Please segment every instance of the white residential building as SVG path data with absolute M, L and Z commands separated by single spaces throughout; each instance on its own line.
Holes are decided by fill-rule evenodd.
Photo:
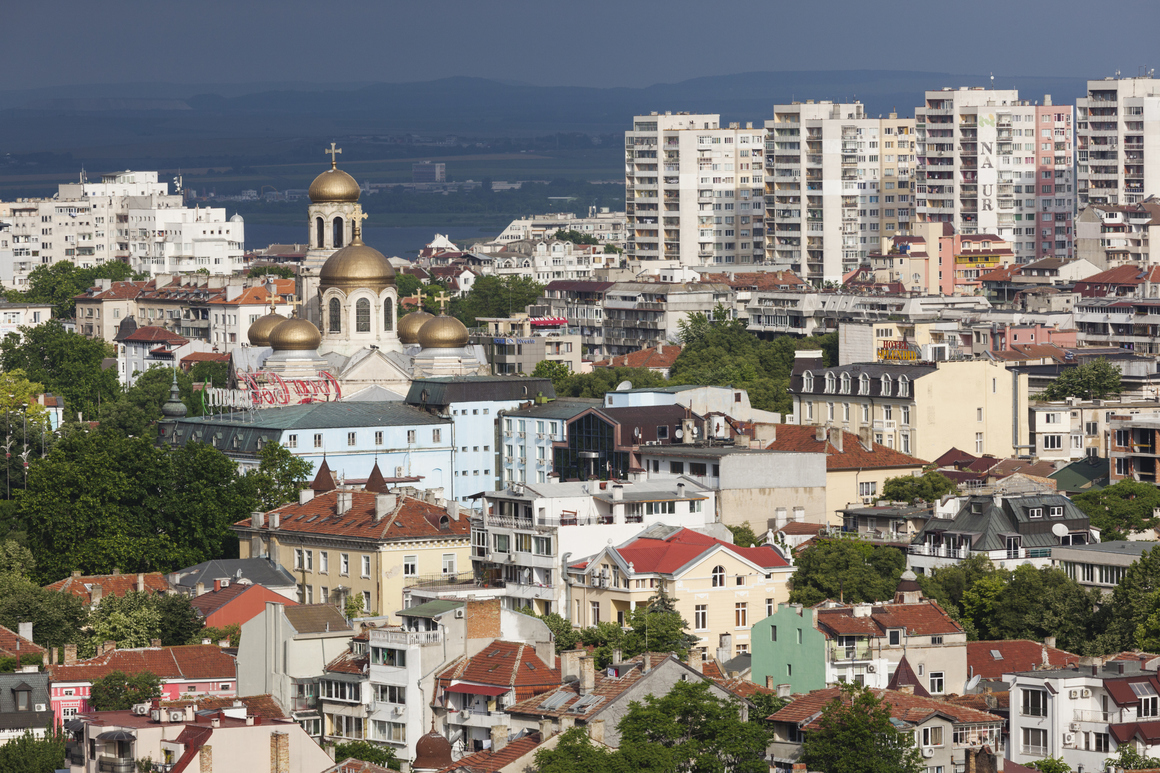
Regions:
M 594 238 L 602 244 L 610 244 L 623 248 L 625 239 L 625 228 L 626 218 L 624 212 L 614 212 L 602 207 L 599 211 L 594 207 L 590 207 L 587 217 L 579 217 L 572 213 L 551 213 L 520 218 L 512 221 L 492 243 L 502 245 L 517 241 L 551 239 L 558 230 L 572 230 Z
M 734 123 L 722 128 L 719 114 L 654 113 L 634 117 L 633 129 L 625 133 L 625 166 L 627 227 L 626 258 L 652 268 L 761 262 L 764 257 L 764 129 Z
M 888 118 L 868 118 L 861 103 L 810 102 L 774 106 L 774 119 L 766 122 L 766 261 L 791 270 L 811 282 L 840 282 L 843 275 L 855 269 L 869 253 L 880 251 L 882 239 L 908 232 L 915 211 L 912 179 L 915 157 L 915 120 L 891 114 Z
M 1149 77 L 1090 79 L 1087 84 L 1087 97 L 1077 100 L 1076 148 L 1077 198 L 1081 209 L 1091 204 L 1112 205 L 1137 203 L 1160 190 L 1160 82 Z
M 924 105 L 916 109 L 917 163 L 916 202 L 919 222 L 950 222 L 958 235 L 993 234 L 1011 241 L 1017 262 L 1024 263 L 1047 257 L 1071 257 L 1073 244 L 1075 200 L 1073 161 L 1075 130 L 1071 105 L 1053 105 L 1049 94 L 1040 103 L 1020 100 L 1018 91 L 965 88 L 926 91 Z

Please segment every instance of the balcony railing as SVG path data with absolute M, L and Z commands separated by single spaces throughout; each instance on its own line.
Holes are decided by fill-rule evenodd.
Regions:
M 871 658 L 871 647 L 867 644 L 843 645 L 836 642 L 831 642 L 828 651 L 830 661 L 867 660 Z
M 98 759 L 98 771 L 101 773 L 135 773 L 136 769 L 136 765 L 132 757 L 126 757 L 126 758 L 102 755 Z
M 955 548 L 944 546 L 936 546 L 925 543 L 909 546 L 908 552 L 913 555 L 948 558 L 961 559 L 965 559 L 969 557 L 969 550 L 966 548 Z
M 395 631 L 374 630 L 370 631 L 370 644 L 424 645 L 441 643 L 442 639 L 441 631 Z

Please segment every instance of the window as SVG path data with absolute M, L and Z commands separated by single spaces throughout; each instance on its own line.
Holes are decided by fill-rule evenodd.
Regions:
M 1045 756 L 1047 752 L 1047 730 L 1039 728 L 1022 728 L 1022 746 L 1021 751 L 1023 754 L 1032 755 L 1039 757 Z
M 590 603 L 591 614 L 590 625 L 594 626 L 600 624 L 600 602 L 594 601 Z
M 296 570 L 300 570 L 304 569 L 304 549 L 294 549 L 294 567 Z
M 929 672 L 929 692 L 935 695 L 942 694 L 944 691 L 945 682 L 944 677 L 944 672 Z
M 891 396 L 891 377 L 887 374 L 883 374 L 880 379 L 881 387 L 881 394 L 884 396 Z
M 980 432 L 975 434 L 975 451 L 980 454 L 983 453 L 984 442 L 983 437 L 983 433 Z
M 705 630 L 708 628 L 707 623 L 707 605 L 698 605 L 695 607 L 694 620 L 694 626 L 696 630 Z
M 441 563 L 442 573 L 445 575 L 452 575 L 456 574 L 456 555 L 452 553 L 448 554 L 446 553 L 441 556 Z
M 356 303 L 356 332 L 370 332 L 371 323 L 370 322 L 370 301 L 365 299 L 359 299 Z
M 496 552 L 506 553 L 510 552 L 510 537 L 506 534 L 493 534 L 493 547 Z
M 403 564 L 405 577 L 412 577 L 417 576 L 417 555 L 405 555 Z
M 1156 695 L 1148 697 L 1141 698 L 1139 716 L 1142 717 L 1153 717 L 1160 716 L 1158 703 L 1160 699 Z
M 1036 508 L 1028 508 L 1028 517 L 1032 519 L 1037 519 L 1043 517 L 1043 510 L 1040 506 Z
M 859 497 L 875 496 L 877 493 L 877 481 L 862 481 L 858 483 L 859 489 Z
M 287 436 L 286 448 L 297 448 L 297 434 L 291 434 Z
M 518 533 L 514 535 L 515 539 L 515 551 L 518 552 L 531 553 L 531 534 Z
M 888 641 L 891 646 L 898 646 L 901 642 L 901 629 L 890 629 L 888 632 Z
M 365 554 L 361 556 L 361 577 L 368 578 L 371 576 L 371 557 Z
M 671 461 L 669 464 L 671 474 L 684 474 L 684 463 L 682 462 Z
M 441 428 L 436 428 L 432 430 L 432 443 L 441 443 Z
M 14 693 L 16 700 L 16 710 L 21 712 L 30 711 L 31 707 L 31 701 L 30 703 L 31 693 L 27 690 L 16 690 Z
M 803 373 L 803 392 L 813 392 L 814 388 L 814 379 L 812 373 L 808 371 Z
M 347 442 L 348 446 L 356 446 L 356 432 L 348 432 Z
M 744 575 L 737 575 L 735 578 L 735 586 L 746 586 L 746 579 Z
M 551 544 L 551 537 L 533 537 L 533 552 L 535 555 L 546 556 L 552 555 Z
M 1053 518 L 1063 517 L 1064 513 L 1064 508 L 1061 506 L 1051 506 L 1048 508 L 1049 512 L 1049 516 Z
M 1062 435 L 1056 434 L 1051 435 L 1044 435 L 1043 438 L 1044 443 L 1043 444 L 1045 450 L 1058 450 L 1062 448 Z
M 931 645 L 943 645 L 943 636 L 939 635 L 932 635 L 931 640 Z
M 340 574 L 344 576 L 349 575 L 349 554 L 343 552 L 340 556 Z
M 383 445 L 384 432 L 380 431 L 375 431 L 375 445 L 379 445 L 379 446 Z
M 364 612 L 368 615 L 374 615 L 371 604 L 371 591 L 363 591 L 362 594 Z
M 406 704 L 406 687 L 402 686 L 390 685 L 374 684 L 375 700 L 378 702 L 401 705 Z
M 416 430 L 407 430 L 407 440 L 408 444 L 414 444 L 416 441 Z
M 934 726 L 922 728 L 922 746 L 943 746 L 943 726 Z
M 328 573 L 328 551 L 320 551 L 319 556 L 320 559 L 319 570 L 320 573 L 324 574 Z
M 739 602 L 735 604 L 735 628 L 747 628 L 747 602 Z
M 332 298 L 329 302 L 329 332 L 334 333 L 341 332 L 341 304 L 338 298 Z
M 1021 713 L 1026 716 L 1036 716 L 1043 717 L 1047 715 L 1047 694 L 1045 690 L 1029 689 L 1022 689 L 1022 696 Z
M 724 587 L 725 583 L 725 571 L 723 566 L 718 565 L 713 568 L 712 573 L 712 587 Z
M 314 448 L 323 448 L 323 436 L 320 432 L 313 435 L 313 442 Z
M 371 664 L 393 667 L 406 667 L 406 651 L 398 649 L 372 647 L 371 652 Z

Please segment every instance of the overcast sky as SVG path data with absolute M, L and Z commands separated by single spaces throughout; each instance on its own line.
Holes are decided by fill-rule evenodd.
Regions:
M 978 0 L 971 2 L 783 0 L 596 0 L 562 3 L 551 0 L 183 0 L 63 0 L 4 3 L 4 42 L 0 49 L 1 90 L 73 84 L 153 81 L 191 83 L 241 83 L 258 81 L 401 82 L 470 75 L 545 85 L 640 86 L 710 75 L 773 70 L 891 69 L 1007 75 L 1102 77 L 1160 63 L 1156 42 L 1160 5 L 1154 0 L 1054 0 Z

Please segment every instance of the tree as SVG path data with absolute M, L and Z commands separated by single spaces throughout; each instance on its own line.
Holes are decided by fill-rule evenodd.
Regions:
M 116 399 L 102 404 L 100 408 L 101 430 L 115 432 L 125 436 L 155 438 L 157 430 L 156 424 L 162 417 L 162 405 L 169 400 L 175 368 L 160 365 L 156 365 L 138 375 L 133 385 L 122 392 Z M 200 399 L 195 399 L 192 378 L 181 369 L 176 369 L 177 380 L 180 397 L 190 416 L 196 416 L 202 413 Z
M 247 272 L 247 276 L 251 278 L 258 277 L 273 277 L 285 279 L 296 279 L 296 272 L 291 266 L 267 265 L 253 267 Z
M 15 631 L 21 622 L 33 622 L 33 640 L 42 647 L 51 648 L 78 641 L 82 639 L 82 627 L 86 624 L 87 614 L 80 598 L 71 594 L 47 590 L 25 577 L 14 574 L 1 574 L 0 579 L 0 624 Z
M 477 278 L 472 285 L 471 290 L 454 304 L 454 315 L 469 327 L 475 327 L 477 317 L 509 317 L 512 313 L 523 312 L 527 306 L 535 302 L 542 294 L 544 285 L 531 279 L 515 275 L 499 276 L 484 275 Z
M 1042 773 L 1071 773 L 1071 767 L 1060 757 L 1049 757 L 1029 762 L 1028 766 L 1034 768 Z
M 559 394 L 573 374 L 571 370 L 566 363 L 558 361 L 546 360 L 541 360 L 535 367 L 530 375 L 536 378 L 546 378 L 551 379 L 555 390 Z
M 227 385 L 229 381 L 229 363 L 224 361 L 203 360 L 196 363 L 189 371 L 189 378 L 192 383 L 211 383 L 215 386 L 221 387 Z M 199 410 L 190 415 L 200 415 L 201 411 Z M 197 407 L 200 408 L 200 400 Z
M 357 740 L 334 744 L 334 759 L 339 762 L 352 758 L 361 761 L 398 770 L 400 766 L 394 750 L 390 747 Z
M 1154 758 L 1143 755 L 1129 742 L 1119 746 L 1117 756 L 1106 758 L 1104 762 L 1104 770 L 1120 769 L 1127 770 L 1144 770 L 1160 768 L 1160 758 Z
M 554 748 L 542 748 L 535 753 L 534 773 L 594 773 L 598 771 L 612 773 L 628 773 L 621 764 L 622 755 L 592 742 L 585 727 L 574 727 L 561 734 Z
M 570 377 L 554 384 L 557 397 L 566 397 L 602 398 L 607 392 L 612 391 L 622 382 L 628 381 L 636 388 L 662 387 L 668 383 L 663 375 L 645 368 L 612 367 L 612 368 L 599 367 L 586 374 L 572 373 Z
M 764 754 L 770 735 L 767 725 L 756 718 L 749 722 L 742 720 L 741 703 L 737 700 L 719 697 L 711 692 L 711 683 L 706 681 L 687 682 L 678 680 L 664 696 L 646 695 L 642 704 L 633 700 L 618 726 L 621 737 L 620 753 L 629 769 L 640 768 L 689 773 L 768 773 L 769 766 Z
M 936 502 L 945 494 L 957 493 L 957 487 L 954 482 L 942 474 L 934 470 L 930 470 L 919 476 L 903 476 L 887 479 L 883 485 L 882 497 L 887 500 L 909 502 L 921 501 L 926 502 Z
M 87 644 L 83 648 L 82 656 L 91 656 L 103 642 L 112 641 L 121 649 L 148 647 L 160 629 L 160 612 L 148 593 L 132 591 L 122 596 L 109 595 L 104 597 L 90 615 L 89 626 L 91 632 Z
M 24 546 L 12 540 L 5 540 L 0 546 L 0 575 L 12 575 L 18 578 L 27 579 L 35 568 L 35 559 L 30 551 Z
M 19 370 L 31 381 L 42 385 L 46 391 L 63 396 L 70 411 L 82 413 L 89 417 L 97 416 L 97 405 L 114 399 L 120 390 L 116 368 L 102 369 L 102 360 L 115 356 L 112 347 L 104 342 L 67 331 L 59 321 L 54 319 L 40 325 L 20 329 L 20 335 L 8 334 L 0 344 L 0 370 L 9 372 Z
M 1151 637 L 1154 627 L 1148 621 L 1160 611 L 1160 549 L 1145 550 L 1127 569 L 1121 581 L 1113 590 L 1111 602 L 1105 607 L 1113 611 L 1107 620 L 1105 633 L 1108 651 L 1120 651 L 1136 649 L 1138 636 Z
M 581 639 L 579 632 L 572 626 L 571 622 L 556 613 L 551 613 L 543 615 L 537 615 L 528 607 L 522 607 L 519 611 L 536 618 L 543 620 L 552 634 L 555 644 L 555 650 L 557 654 L 575 648 Z
M 271 442 L 265 444 L 259 452 L 260 463 L 257 469 L 247 474 L 245 479 L 252 485 L 260 507 L 265 510 L 270 510 L 287 503 L 297 501 L 299 492 L 304 488 L 312 470 L 312 463 L 294 455 L 279 443 Z
M 736 546 L 743 547 L 753 547 L 765 544 L 764 535 L 759 537 L 753 530 L 748 520 L 738 526 L 727 526 L 733 537 L 733 542 Z
M 1101 399 L 1112 394 L 1122 393 L 1121 379 L 1121 367 L 1112 365 L 1103 357 L 1083 364 L 1066 369 L 1044 390 L 1040 397 L 1048 401 L 1063 400 L 1069 397 L 1080 397 L 1086 399 Z
M 599 244 L 599 240 L 593 235 L 580 232 L 573 229 L 566 230 L 560 229 L 553 235 L 552 239 L 570 242 L 577 245 L 595 245 Z
M 202 620 L 198 612 L 193 607 L 188 596 L 181 594 L 166 594 L 154 597 L 159 617 L 159 621 L 156 638 L 160 639 L 162 646 L 176 646 L 189 643 L 202 628 Z M 235 647 L 240 636 L 236 636 L 232 640 Z M 220 639 L 211 639 L 216 642 Z
M 155 674 L 145 671 L 130 676 L 119 670 L 115 670 L 96 680 L 92 684 L 88 701 L 94 711 L 127 710 L 136 704 L 148 702 L 161 697 L 160 680 Z
M 847 538 L 824 539 L 796 556 L 797 568 L 792 578 L 791 602 L 812 606 L 826 599 L 842 599 L 849 603 L 882 600 L 892 598 L 906 563 L 905 556 L 898 549 Z
M 240 646 L 241 630 L 240 624 L 234 623 L 223 627 L 210 627 L 198 630 L 190 637 L 188 643 L 193 644 L 201 643 L 205 639 L 209 639 L 212 643 L 217 643 L 227 639 L 230 647 L 236 647 Z
M 66 737 L 56 729 L 47 733 L 42 737 L 37 737 L 29 730 L 0 746 L 0 769 L 8 773 L 54 773 L 54 771 L 67 768 L 66 757 Z
M 349 619 L 353 619 L 361 616 L 364 611 L 364 599 L 361 593 L 351 593 L 345 597 L 344 606 L 344 610 L 345 616 Z
M 818 720 L 819 728 L 808 732 L 805 736 L 801 760 L 809 770 L 819 770 L 828 773 L 920 773 L 924 769 L 921 758 L 908 733 L 900 730 L 892 723 L 889 705 L 863 686 L 843 685 L 840 695 L 826 706 Z
M 650 598 L 646 604 L 631 611 L 626 619 L 630 630 L 624 637 L 623 648 L 628 658 L 646 652 L 673 652 L 683 660 L 699 639 L 690 633 L 688 624 L 677 611 L 674 600 L 662 588 L 657 595 Z M 598 662 L 597 667 L 603 667 L 606 663 Z
M 113 261 L 90 268 L 82 268 L 66 260 L 36 267 L 28 276 L 28 289 L 22 292 L 13 290 L 6 293 L 8 301 L 47 303 L 53 305 L 55 318 L 72 318 L 75 308 L 75 296 L 82 294 L 95 284 L 97 279 L 110 279 L 116 281 L 131 279 L 146 279 L 146 275 L 134 273 L 129 264 Z
M 1127 539 L 1130 533 L 1143 531 L 1155 527 L 1159 520 L 1152 515 L 1160 506 L 1160 490 L 1153 484 L 1126 479 L 1099 490 L 1086 492 L 1072 498 L 1075 505 L 1089 517 L 1091 524 L 1101 530 L 1101 540 L 1106 541 Z

